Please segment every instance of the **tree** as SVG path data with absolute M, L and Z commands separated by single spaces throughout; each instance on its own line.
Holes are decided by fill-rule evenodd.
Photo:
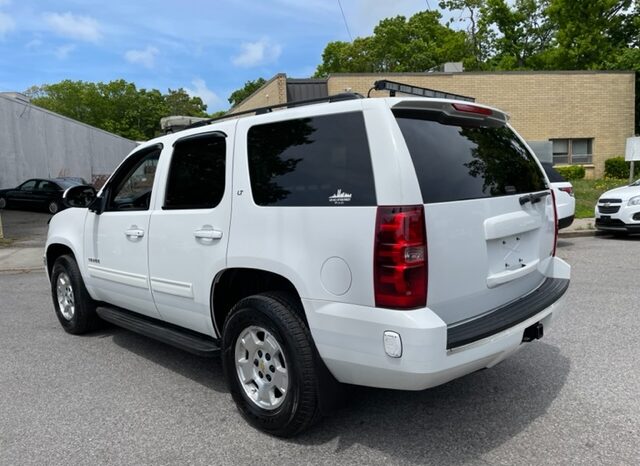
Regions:
M 251 80 L 247 81 L 243 87 L 232 92 L 228 99 L 229 103 L 233 106 L 237 105 L 243 101 L 261 87 L 267 82 L 264 78 L 260 77 L 255 80 Z
M 206 116 L 206 106 L 199 97 L 189 96 L 184 89 L 173 90 L 169 89 L 167 94 L 163 94 L 157 89 L 138 89 L 134 84 L 121 79 L 107 83 L 64 80 L 58 83 L 31 87 L 25 93 L 31 97 L 34 104 L 74 119 L 130 139 L 141 140 L 152 138 L 159 133 L 159 122 L 162 117 L 173 115 Z
M 356 39 L 350 43 L 337 41 L 329 43 L 323 52 L 322 62 L 317 68 L 315 75 L 321 77 L 337 72 L 391 72 L 428 71 L 448 61 L 460 61 L 468 54 L 465 32 L 455 31 L 440 23 L 441 15 L 436 11 L 426 11 L 415 14 L 407 20 L 403 15 L 382 20 L 375 28 L 372 36 Z

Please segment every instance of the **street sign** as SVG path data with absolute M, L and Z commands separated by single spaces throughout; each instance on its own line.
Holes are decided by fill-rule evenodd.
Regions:
M 626 142 L 625 161 L 640 161 L 640 137 L 628 137 Z

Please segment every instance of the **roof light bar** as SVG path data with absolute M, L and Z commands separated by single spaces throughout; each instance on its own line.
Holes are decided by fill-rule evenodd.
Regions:
M 401 83 L 387 80 L 379 80 L 374 83 L 374 89 L 378 91 L 382 91 L 386 90 L 390 92 L 390 96 L 393 97 L 399 92 L 405 94 L 431 98 L 437 98 L 468 101 L 471 102 L 475 102 L 475 98 L 441 91 L 433 89 L 420 87 Z

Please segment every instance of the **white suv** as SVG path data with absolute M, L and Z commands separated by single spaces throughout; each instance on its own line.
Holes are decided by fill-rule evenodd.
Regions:
M 570 266 L 556 256 L 557 224 L 554 202 L 543 170 L 523 140 L 510 128 L 502 111 L 460 101 L 419 98 L 352 99 L 304 106 L 219 121 L 158 138 L 141 145 L 125 159 L 87 208 L 69 208 L 51 219 L 46 247 L 46 259 L 55 310 L 64 330 L 76 334 L 88 331 L 103 319 L 201 355 L 221 353 L 229 389 L 242 414 L 255 426 L 278 436 L 292 436 L 310 426 L 330 403 L 341 383 L 419 391 L 500 362 L 527 342 L 543 336 L 569 284 Z M 67 204 L 82 205 L 86 186 L 66 192 Z

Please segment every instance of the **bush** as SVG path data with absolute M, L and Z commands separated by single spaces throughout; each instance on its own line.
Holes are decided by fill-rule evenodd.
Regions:
M 553 167 L 566 179 L 570 181 L 573 180 L 577 180 L 584 179 L 585 175 L 585 170 L 584 166 L 580 165 L 570 165 L 566 166 Z
M 618 156 L 620 157 L 615 157 L 605 160 L 605 178 L 616 179 L 625 179 L 629 178 L 630 172 L 630 163 L 625 161 L 623 156 Z

